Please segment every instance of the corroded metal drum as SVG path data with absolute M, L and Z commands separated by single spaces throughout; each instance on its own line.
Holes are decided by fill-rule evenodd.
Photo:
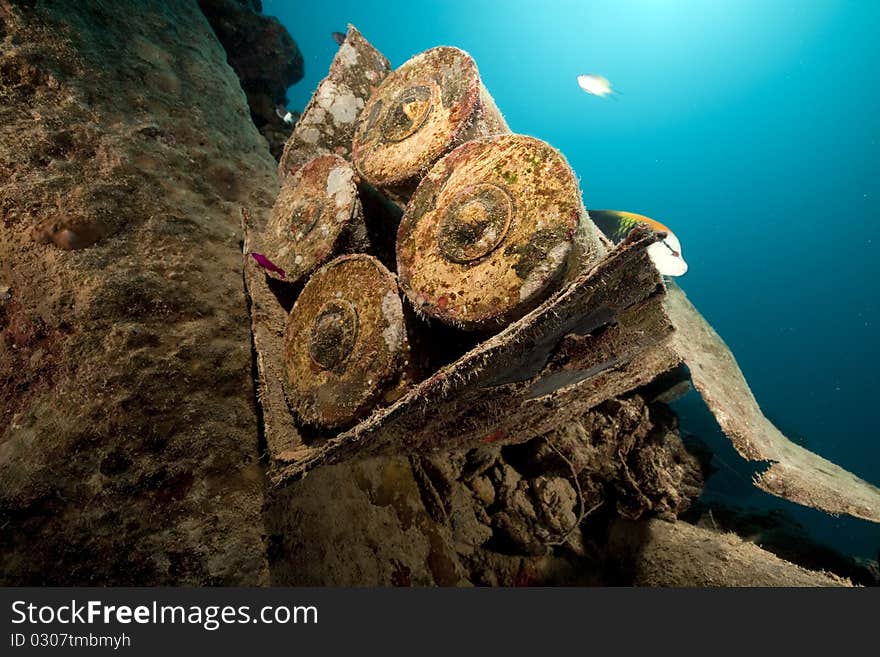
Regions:
M 332 153 L 350 159 L 352 141 L 357 119 L 370 95 L 390 70 L 390 63 L 350 24 L 345 38 L 332 62 L 328 76 L 320 83 L 302 114 L 285 146 L 279 164 L 279 178 L 281 182 L 297 171 L 310 159 L 318 155 Z
M 466 329 L 493 329 L 519 317 L 535 307 L 554 289 L 602 256 L 605 250 L 584 209 L 576 177 L 562 155 L 543 141 L 520 135 L 503 135 L 467 142 L 440 160 L 422 181 L 406 208 L 397 237 L 397 261 L 400 285 L 417 311 Z
M 402 305 L 395 278 L 377 259 L 365 254 L 338 257 L 316 272 L 304 287 L 288 318 L 285 335 L 286 391 L 289 405 L 304 424 L 327 428 L 343 427 L 360 418 L 401 382 L 407 365 L 409 350 Z
M 344 159 L 335 155 L 324 155 L 311 160 L 284 182 L 274 205 L 264 239 L 266 256 L 285 273 L 266 271 L 270 275 L 295 283 L 339 253 L 365 250 L 368 246 L 367 232 L 352 168 Z
M 509 132 L 506 123 L 482 83 L 474 60 L 464 51 L 451 47 L 437 47 L 415 56 L 389 75 L 370 97 L 361 115 L 355 133 L 352 152 L 354 165 L 366 180 L 399 200 L 406 200 L 423 174 L 443 155 L 460 143 L 477 137 Z

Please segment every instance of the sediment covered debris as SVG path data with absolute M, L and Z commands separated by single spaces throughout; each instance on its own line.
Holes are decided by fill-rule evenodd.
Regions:
M 731 533 L 721 533 L 694 526 L 684 522 L 671 523 L 660 520 L 651 520 L 637 522 L 620 520 L 611 527 L 607 549 L 610 569 L 619 571 L 622 582 L 643 586 L 701 587 L 777 587 L 839 587 L 852 586 L 850 581 L 830 573 L 808 570 L 786 561 Z
M 708 584 L 846 584 L 841 580 L 801 569 L 732 538 L 680 523 L 669 533 L 645 522 L 650 515 L 674 520 L 700 492 L 701 477 L 693 459 L 674 431 L 656 432 L 659 412 L 627 416 L 634 403 L 619 397 L 638 387 L 655 400 L 673 399 L 688 382 L 680 362 L 694 363 L 694 353 L 674 338 L 680 321 L 686 333 L 694 322 L 665 299 L 667 289 L 644 251 L 658 236 L 639 227 L 614 249 L 596 232 L 585 242 L 571 229 L 560 241 L 581 254 L 542 278 L 544 296 L 555 282 L 558 292 L 542 302 L 500 317 L 517 320 L 494 337 L 477 341 L 457 359 L 414 386 L 397 403 L 377 410 L 353 427 L 324 441 L 304 441 L 296 431 L 285 433 L 283 420 L 270 422 L 281 431 L 268 443 L 287 447 L 273 453 L 272 481 L 277 485 L 269 511 L 270 523 L 277 523 L 275 576 L 279 581 L 308 583 L 324 579 L 347 584 L 354 571 L 374 583 L 547 583 L 560 576 L 572 581 L 615 583 L 628 577 L 643 583 L 694 582 L 702 572 Z M 533 157 L 517 169 L 517 157 L 498 157 L 497 167 L 469 168 L 469 157 L 454 157 L 489 144 L 529 141 L 519 136 L 500 136 L 467 142 L 443 158 L 456 143 L 435 104 L 436 88 L 415 83 L 407 64 L 389 77 L 366 104 L 355 138 L 353 158 L 364 187 L 407 205 L 398 235 L 397 265 L 403 291 L 423 314 L 469 328 L 487 328 L 462 314 L 478 305 L 472 298 L 456 307 L 465 290 L 508 298 L 491 280 L 472 276 L 471 264 L 490 260 L 495 252 L 511 256 L 509 209 L 529 204 L 538 193 L 504 204 L 536 163 Z M 311 550 L 303 536 L 331 531 L 325 517 L 311 514 L 311 487 L 331 486 L 337 478 L 354 479 L 384 523 L 394 527 L 388 511 L 402 522 L 385 545 L 352 546 L 352 552 L 323 565 L 302 563 Z M 661 552 L 681 535 L 697 541 L 681 554 L 693 562 L 666 580 L 657 579 L 628 547 L 614 521 L 618 518 L 638 519 Z M 463 281 L 442 282 L 454 294 L 424 294 L 427 279 L 412 283 L 419 258 L 462 265 Z M 351 489 L 352 496 L 338 499 L 341 515 L 360 515 L 360 493 Z M 738 573 L 724 576 L 721 567 L 726 557 L 746 563 Z M 459 90 L 469 86 L 464 64 L 452 78 Z M 431 229 L 415 238 L 415 213 Z M 583 208 L 575 185 L 572 215 L 582 216 Z M 615 440 L 595 440 L 605 421 Z M 422 546 L 429 573 L 411 559 L 422 550 Z M 398 546 L 412 542 L 414 553 L 402 554 Z M 389 558 L 392 570 L 369 564 Z M 288 524 L 288 516 L 305 523 L 295 528 Z M 541 176 L 558 184 L 566 176 Z M 436 173 L 424 171 L 437 157 Z M 266 391 L 278 383 L 264 378 Z
M 390 71 L 389 61 L 367 41 L 355 27 L 349 26 L 346 36 L 332 62 L 328 75 L 318 86 L 286 144 L 279 165 L 279 179 L 282 183 L 287 176 L 293 174 L 310 159 L 318 155 L 330 153 L 350 159 L 356 121 L 371 94 Z
M 272 454 L 277 461 L 269 476 L 278 484 L 289 483 L 317 466 L 354 457 L 386 453 L 460 449 L 486 442 L 515 443 L 543 434 L 608 399 L 649 383 L 659 374 L 675 367 L 680 361 L 667 344 L 672 329 L 662 312 L 659 274 L 650 265 L 645 249 L 656 237 L 645 228 L 534 311 L 412 387 L 392 406 L 379 410 L 353 428 L 326 441 L 306 446 L 298 436 L 273 438 L 274 443 L 294 446 L 289 453 Z M 267 432 L 270 423 L 285 432 L 283 419 L 276 423 L 266 412 Z M 266 388 L 277 388 L 280 382 L 266 379 Z M 264 353 L 266 360 L 278 358 L 275 350 Z
M 802 568 L 732 534 L 699 527 L 677 519 L 700 494 L 703 472 L 696 458 L 685 449 L 678 435 L 674 414 L 661 405 L 647 404 L 636 394 L 600 406 L 559 430 L 517 446 L 485 445 L 463 453 L 365 459 L 322 468 L 288 488 L 272 492 L 267 510 L 271 573 L 276 585 L 467 585 L 519 586 L 560 584 L 670 586 L 848 586 L 847 578 Z M 383 541 L 363 540 L 376 525 L 383 527 Z M 322 490 L 333 490 L 333 497 L 322 497 Z
M 694 385 L 739 453 L 746 459 L 769 462 L 768 468 L 756 476 L 755 485 L 772 494 L 831 513 L 841 513 L 880 523 L 880 489 L 814 453 L 790 441 L 764 416 L 733 355 L 722 339 L 690 302 L 681 288 L 671 284 L 664 306 L 676 328 L 673 338 L 673 347 L 689 367 Z
M 273 582 L 285 585 L 333 584 L 338 585 L 528 585 L 614 582 L 618 575 L 603 571 L 605 526 L 624 508 L 629 518 L 643 518 L 655 513 L 671 518 L 685 510 L 701 489 L 701 465 L 685 451 L 675 431 L 675 416 L 634 396 L 612 402 L 576 419 L 576 423 L 514 447 L 488 443 L 464 452 L 364 459 L 318 469 L 286 489 L 274 490 L 267 511 Z M 364 540 L 374 526 L 383 526 L 383 540 Z M 321 495 L 324 489 L 337 492 L 330 498 Z

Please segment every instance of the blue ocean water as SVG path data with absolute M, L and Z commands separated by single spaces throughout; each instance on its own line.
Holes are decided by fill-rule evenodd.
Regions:
M 514 131 L 538 136 L 562 150 L 580 177 L 587 207 L 632 210 L 668 224 L 680 238 L 691 271 L 679 281 L 695 304 L 730 345 L 766 414 L 791 438 L 876 485 L 880 485 L 880 433 L 875 409 L 880 356 L 879 236 L 873 235 L 880 216 L 880 38 L 880 2 L 817 0 L 608 0 L 402 1 L 334 0 L 325 4 L 264 0 L 264 13 L 278 16 L 298 43 L 305 57 L 306 77 L 290 90 L 290 108 L 301 109 L 326 72 L 337 47 L 330 35 L 352 23 L 398 67 L 415 53 L 437 45 L 457 45 L 474 55 L 484 81 Z M 747 481 L 755 467 L 738 457 L 694 394 L 676 404 L 684 429 L 710 442 L 721 462 L 707 494 L 762 508 L 783 508 L 807 526 L 818 540 L 851 554 L 875 558 L 880 544 L 879 526 L 802 509 L 758 492 Z M 581 73 L 602 73 L 622 94 L 615 100 L 588 96 L 574 80 Z

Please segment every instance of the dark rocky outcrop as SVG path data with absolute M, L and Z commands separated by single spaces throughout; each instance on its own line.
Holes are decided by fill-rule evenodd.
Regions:
M 228 62 L 238 76 L 247 97 L 253 120 L 269 143 L 271 152 L 278 160 L 292 128 L 276 115 L 276 107 L 285 107 L 287 103 L 287 88 L 302 79 L 304 72 L 303 57 L 296 43 L 276 18 L 262 15 L 262 3 L 258 0 L 199 0 L 199 5 L 226 51 Z
M 570 426 L 523 444 L 505 447 L 489 445 L 465 453 L 366 460 L 322 468 L 272 498 L 267 513 L 271 548 L 269 554 L 273 583 L 283 585 L 464 585 L 599 584 L 609 582 L 603 550 L 610 521 L 621 516 L 635 519 L 659 516 L 674 520 L 701 491 L 702 473 L 698 460 L 686 452 L 677 434 L 674 416 L 661 406 L 648 407 L 638 395 L 608 402 Z

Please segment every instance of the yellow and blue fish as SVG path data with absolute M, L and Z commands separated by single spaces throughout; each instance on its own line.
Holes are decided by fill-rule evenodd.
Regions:
M 609 210 L 589 210 L 589 215 L 593 222 L 612 242 L 616 244 L 623 240 L 636 225 L 640 223 L 648 225 L 656 232 L 664 235 L 662 239 L 648 247 L 647 252 L 652 261 L 662 275 L 674 277 L 681 276 L 687 272 L 688 266 L 682 256 L 682 251 L 680 242 L 676 235 L 665 225 L 646 216 L 630 212 Z

